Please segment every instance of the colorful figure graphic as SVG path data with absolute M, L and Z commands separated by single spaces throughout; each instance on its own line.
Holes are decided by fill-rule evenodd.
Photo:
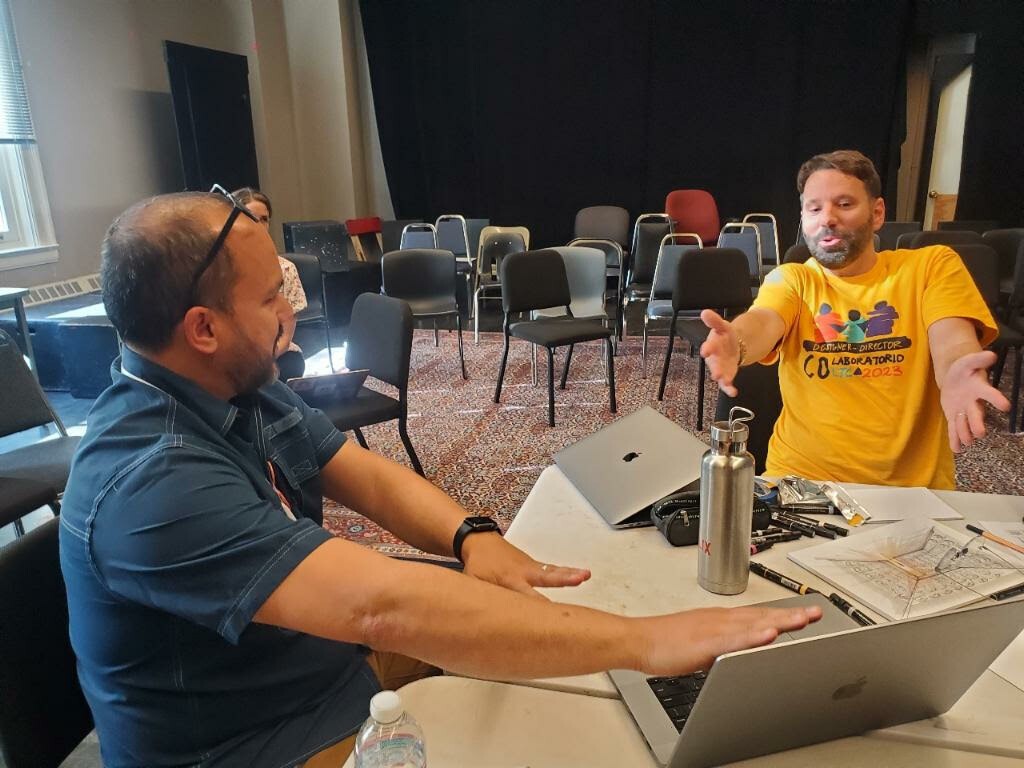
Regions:
M 817 328 L 815 341 L 820 342 L 827 342 L 837 340 L 839 335 L 838 331 L 842 330 L 843 324 L 841 317 L 829 304 L 823 303 L 820 308 L 819 313 L 814 319 Z
M 894 321 L 900 317 L 896 309 L 883 300 L 877 303 L 872 311 L 868 313 L 868 319 L 864 329 L 867 337 L 872 337 L 889 335 L 893 333 Z
M 862 343 L 865 339 L 865 335 L 864 328 L 867 324 L 867 320 L 863 319 L 861 313 L 857 310 L 851 310 L 848 314 L 849 320 L 842 329 L 846 336 L 846 340 L 851 343 Z

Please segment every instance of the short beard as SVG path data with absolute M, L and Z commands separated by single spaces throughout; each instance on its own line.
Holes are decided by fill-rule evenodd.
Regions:
M 843 232 L 839 230 L 823 229 L 813 236 L 804 235 L 805 241 L 810 252 L 823 267 L 834 270 L 843 268 L 854 262 L 861 254 L 873 235 L 872 223 L 870 219 L 862 228 L 849 232 Z M 838 236 L 842 238 L 845 244 L 844 248 L 829 251 L 818 245 L 822 239 L 829 236 Z
M 238 395 L 249 395 L 270 382 L 278 375 L 273 350 L 265 352 L 245 333 L 239 329 L 240 342 L 238 347 L 233 351 L 231 363 L 226 373 Z M 275 350 L 277 345 L 275 340 Z

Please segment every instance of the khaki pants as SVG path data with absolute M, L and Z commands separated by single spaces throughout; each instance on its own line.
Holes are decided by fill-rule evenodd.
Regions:
M 439 669 L 416 659 L 399 654 L 372 651 L 367 658 L 367 662 L 373 671 L 384 690 L 396 690 L 413 681 L 442 673 Z M 349 737 L 314 755 L 303 764 L 303 768 L 341 768 L 354 749 L 356 733 Z

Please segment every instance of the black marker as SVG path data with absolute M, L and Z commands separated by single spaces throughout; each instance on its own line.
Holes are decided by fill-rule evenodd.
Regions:
M 772 512 L 771 517 L 772 521 L 778 525 L 793 531 L 797 531 L 809 537 L 813 537 L 815 533 L 814 528 L 803 523 L 796 521 L 784 516 L 777 512 Z
M 756 542 L 752 543 L 750 548 L 750 552 L 752 555 L 760 553 L 773 547 L 774 542 L 768 542 L 758 543 Z
M 1017 596 L 1024 594 L 1024 583 L 1017 585 L 992 594 L 991 598 L 995 600 L 1002 600 Z
M 751 542 L 758 545 L 766 543 L 778 543 L 792 541 L 800 539 L 803 535 L 798 531 L 779 531 L 778 533 L 774 533 L 761 536 L 756 536 L 752 537 Z
M 862 626 L 867 626 L 874 625 L 877 623 L 861 612 L 850 603 L 836 593 L 832 593 L 828 596 L 831 603 L 832 603 Z
M 801 595 L 812 594 L 820 594 L 820 592 L 804 584 L 802 584 L 782 574 L 768 568 L 760 563 L 752 561 L 749 565 L 750 570 L 754 573 Z
M 836 534 L 842 536 L 848 535 L 848 530 L 830 523 L 819 521 L 812 518 L 807 518 L 784 509 L 779 512 L 784 516 L 797 521 L 816 528 L 823 528 Z

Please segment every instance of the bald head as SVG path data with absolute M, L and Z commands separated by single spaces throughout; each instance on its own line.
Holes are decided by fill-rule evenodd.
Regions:
M 200 280 L 193 296 L 192 282 L 232 208 L 224 198 L 206 193 L 187 192 L 154 197 L 133 205 L 116 218 L 107 233 L 101 247 L 101 278 L 103 301 L 110 320 L 124 340 L 142 349 L 156 351 L 163 349 L 170 341 L 175 328 L 191 306 L 198 304 L 226 309 L 230 306 L 231 289 L 235 279 L 232 254 L 225 243 Z

